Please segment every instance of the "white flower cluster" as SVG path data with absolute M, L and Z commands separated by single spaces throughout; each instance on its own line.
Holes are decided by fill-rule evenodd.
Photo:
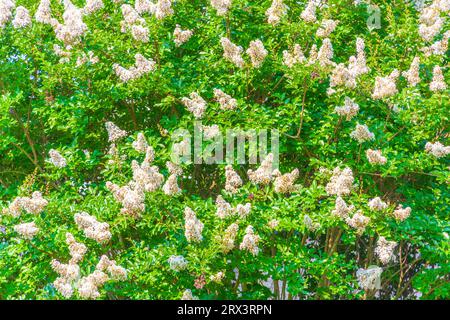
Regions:
M 67 164 L 66 159 L 56 150 L 52 149 L 49 151 L 50 161 L 55 167 L 62 168 L 66 166 Z
M 178 47 L 182 45 L 184 43 L 188 41 L 193 34 L 194 33 L 190 30 L 182 30 L 180 26 L 177 24 L 173 34 L 175 45 Z
M 13 10 L 15 7 L 15 1 L 13 0 L 0 0 L 0 28 L 4 28 L 6 24 L 12 18 L 13 14 Z
M 423 40 L 428 41 L 432 41 L 435 36 L 439 34 L 445 21 L 440 15 L 441 13 L 449 10 L 448 8 L 447 1 L 438 0 L 434 0 L 429 6 L 423 8 L 420 15 L 419 19 L 420 23 L 418 31 Z
M 322 67 L 330 65 L 334 65 L 334 62 L 330 60 L 333 58 L 333 48 L 331 42 L 329 38 L 326 38 L 322 40 L 322 45 L 319 50 L 317 55 L 317 59 Z
M 38 233 L 40 229 L 38 228 L 34 222 L 29 222 L 31 223 L 24 223 L 14 226 L 14 231 L 21 235 L 24 238 L 30 240 Z
M 344 106 L 336 107 L 335 108 L 335 113 L 342 117 L 345 117 L 348 122 L 350 120 L 358 114 L 359 110 L 359 105 L 352 100 L 351 98 L 347 97 L 345 97 L 345 101 Z
M 361 211 L 361 209 L 354 214 L 352 218 L 348 217 L 346 218 L 346 222 L 348 225 L 356 230 L 358 234 L 362 234 L 367 226 L 370 222 L 370 218 L 363 215 Z
M 217 15 L 222 16 L 226 15 L 232 4 L 232 0 L 211 0 L 211 6 L 215 8 L 217 11 Z
M 351 132 L 350 137 L 351 137 L 359 142 L 357 143 L 362 143 L 366 141 L 373 140 L 375 139 L 375 137 L 373 133 L 369 131 L 369 130 L 366 124 L 362 125 L 358 123 L 356 126 L 355 130 Z
M 242 180 L 239 176 L 233 169 L 232 165 L 227 165 L 225 168 L 225 178 L 226 176 L 225 190 L 232 193 L 237 193 L 237 192 L 242 185 Z
M 151 162 L 153 153 L 150 151 L 154 150 L 149 146 L 147 156 L 139 166 L 138 162 L 135 160 L 132 161 L 131 165 L 133 173 L 133 180 L 136 184 L 138 189 L 148 192 L 152 192 L 160 188 L 162 184 L 164 179 L 163 175 L 159 172 L 159 168 L 156 166 L 151 166 Z
M 202 118 L 204 112 L 205 112 L 207 105 L 206 101 L 197 93 L 196 92 L 192 92 L 189 96 L 191 98 L 183 97 L 181 100 L 185 107 L 193 114 L 195 118 L 199 119 Z
M 184 257 L 180 255 L 176 256 L 177 255 L 171 255 L 167 261 L 169 265 L 171 270 L 173 270 L 177 272 L 184 270 L 187 268 L 188 262 Z
M 343 195 L 350 194 L 353 184 L 354 179 L 352 170 L 347 167 L 342 170 L 338 167 L 333 170 L 333 174 L 330 181 L 326 186 L 326 191 L 328 195 L 336 195 L 340 196 Z
M 401 203 L 393 213 L 394 218 L 399 221 L 403 221 L 405 220 L 410 216 L 411 212 L 411 208 L 409 207 L 403 208 L 403 204 L 402 206 Z
M 223 236 L 218 235 L 216 238 L 217 241 L 219 241 L 222 252 L 226 254 L 232 250 L 235 246 L 235 241 L 239 228 L 238 224 L 234 223 L 233 223 L 224 231 Z
M 443 55 L 447 52 L 448 48 L 448 45 L 450 37 L 450 29 L 443 34 L 442 39 L 435 42 L 429 46 L 424 47 L 420 49 L 424 53 L 426 57 L 428 57 L 432 55 Z
M 367 291 L 378 290 L 381 288 L 381 276 L 383 269 L 377 266 L 369 266 L 369 268 L 365 269 L 358 269 L 356 273 L 356 276 L 358 280 L 359 284 L 359 285 L 362 289 Z
M 394 241 L 387 241 L 384 237 L 380 236 L 377 242 L 377 246 L 375 249 L 375 253 L 383 264 L 385 265 L 387 264 L 394 259 L 394 254 L 393 252 L 397 245 L 398 244 Z
M 316 32 L 316 36 L 321 38 L 325 38 L 329 36 L 335 29 L 338 23 L 338 21 L 330 19 L 324 19 L 321 21 L 321 25 L 319 28 Z
M 78 58 L 77 56 L 76 67 L 79 67 L 88 63 L 93 64 L 95 64 L 99 62 L 99 58 L 97 56 L 96 57 L 92 51 L 89 51 L 86 53 L 83 52 Z
M 237 100 L 233 98 L 229 95 L 223 92 L 222 90 L 215 88 L 214 91 L 214 99 L 220 104 L 220 108 L 223 110 L 234 110 L 237 106 Z
M 339 196 L 336 199 L 335 205 L 335 209 L 333 211 L 332 209 L 332 214 L 335 216 L 345 220 L 346 219 L 348 218 L 350 213 L 355 209 L 354 205 L 350 205 L 348 206 L 344 200 Z
M 300 17 L 306 22 L 311 23 L 315 22 L 317 21 L 316 14 L 316 9 L 317 7 L 316 0 L 309 0 L 303 12 L 302 12 Z
M 8 208 L 3 208 L 3 213 L 12 215 L 14 217 L 19 217 L 23 210 L 28 213 L 37 215 L 41 213 L 48 204 L 47 200 L 43 198 L 40 191 L 33 192 L 31 197 L 16 197 L 11 203 Z
M 57 39 L 61 41 L 66 45 L 77 43 L 80 39 L 80 38 L 88 29 L 82 18 L 83 14 L 81 9 L 77 8 L 70 0 L 63 0 L 65 10 L 63 14 L 63 24 L 59 23 L 57 20 L 52 18 L 50 22 L 54 29 Z
M 273 170 L 273 154 L 269 153 L 261 163 L 260 167 L 254 171 L 250 169 L 247 172 L 250 181 L 256 184 L 267 185 L 273 180 L 274 176 L 275 170 Z
M 131 30 L 132 37 L 136 40 L 145 43 L 149 42 L 149 29 L 145 25 L 145 20 L 139 16 L 138 12 L 129 4 L 123 4 L 121 7 L 122 14 L 124 19 L 121 23 L 121 32 L 124 33 L 128 31 L 126 30 Z
M 233 209 L 231 205 L 220 195 L 218 195 L 216 199 L 216 205 L 217 211 L 216 209 L 216 214 L 220 219 L 224 219 L 228 217 L 233 214 Z
M 420 58 L 416 56 L 413 60 L 410 66 L 410 69 L 401 73 L 407 79 L 409 86 L 415 87 L 421 80 L 420 77 L 419 72 Z
M 383 156 L 381 150 L 376 150 L 368 149 L 366 152 L 366 156 L 370 164 L 379 164 L 383 165 L 386 164 L 387 160 L 387 158 Z
M 52 22 L 52 13 L 50 5 L 51 4 L 50 0 L 41 0 L 37 9 L 35 13 L 35 20 L 38 22 L 46 24 L 51 24 Z
M 270 220 L 267 224 L 270 229 L 272 229 L 272 230 L 277 228 L 279 224 L 280 221 L 276 219 L 271 219 L 273 220 Z
M 198 297 L 193 295 L 191 290 L 190 289 L 186 289 L 183 294 L 181 298 L 181 300 L 199 300 L 199 298 Z
M 372 199 L 368 202 L 368 204 L 369 208 L 373 211 L 380 211 L 384 210 L 389 206 L 383 201 L 382 201 L 380 197 L 376 197 Z
M 450 146 L 445 146 L 441 143 L 437 141 L 438 142 L 433 143 L 429 142 L 426 143 L 425 148 L 426 152 L 430 153 L 431 154 L 437 158 L 445 157 L 446 155 L 450 154 Z
M 262 64 L 264 60 L 268 53 L 263 44 L 260 40 L 254 40 L 250 42 L 249 47 L 246 51 L 246 53 L 250 56 L 251 62 L 254 68 L 259 68 Z
M 85 212 L 81 212 L 74 215 L 74 219 L 79 229 L 83 230 L 86 237 L 94 240 L 100 243 L 104 243 L 108 242 L 111 238 L 111 233 L 109 229 L 110 227 L 108 223 L 104 222 L 100 222 L 94 217 Z
M 284 50 L 283 53 L 283 64 L 290 68 L 292 68 L 295 64 L 299 64 L 304 62 L 307 60 L 306 59 L 300 45 L 299 44 L 295 44 L 291 52 L 287 51 L 289 50 Z
M 210 280 L 213 282 L 221 284 L 223 279 L 225 277 L 225 273 L 222 271 L 221 271 L 217 272 L 217 273 L 210 276 Z
M 260 240 L 261 239 L 259 235 L 255 234 L 254 231 L 253 227 L 254 226 L 248 225 L 245 231 L 246 232 L 240 245 L 240 250 L 245 250 L 249 251 L 252 255 L 257 256 L 260 250 L 258 246 L 258 244 Z
M 157 19 L 161 20 L 168 16 L 172 15 L 174 12 L 171 6 L 172 6 L 172 0 L 158 0 L 155 5 L 154 10 L 154 14 Z
M 32 24 L 31 17 L 27 8 L 20 6 L 16 8 L 16 12 L 14 18 L 12 22 L 13 27 L 17 29 L 19 28 L 23 28 L 31 25 Z
M 166 165 L 170 174 L 165 184 L 164 184 L 162 189 L 165 194 L 171 196 L 177 195 L 181 193 L 182 192 L 181 188 L 179 188 L 177 180 L 178 176 L 182 174 L 182 168 L 176 165 L 171 162 L 167 162 Z
M 116 125 L 112 122 L 106 122 L 105 125 L 108 135 L 108 141 L 111 142 L 115 142 L 120 139 L 126 136 L 127 134 L 127 132 L 121 129 Z
M 273 0 L 271 6 L 266 10 L 265 15 L 267 16 L 267 20 L 269 24 L 276 25 L 280 22 L 281 18 L 287 13 L 288 6 L 283 3 L 283 0 Z
M 141 132 L 139 132 L 135 141 L 133 141 L 132 146 L 136 151 L 140 153 L 144 153 L 147 152 L 147 149 L 149 146 L 146 139 L 145 135 Z M 153 151 L 153 155 L 154 153 L 153 149 L 151 149 Z
M 243 68 L 245 62 L 244 61 L 241 55 L 242 51 L 243 53 L 243 48 L 232 43 L 228 38 L 224 37 L 223 36 L 220 40 L 222 46 L 224 51 L 223 55 L 225 59 L 231 62 L 240 68 Z
M 127 69 L 123 67 L 118 64 L 113 64 L 113 69 L 116 74 L 122 82 L 127 82 L 131 80 L 134 80 L 138 78 L 155 70 L 156 62 L 151 59 L 147 59 L 140 54 L 135 54 L 135 63 L 131 68 Z
M 438 66 L 434 66 L 433 71 L 433 76 L 432 81 L 429 86 L 430 90 L 434 92 L 444 91 L 447 88 L 442 71 L 442 69 Z
M 145 211 L 145 195 L 143 190 L 136 182 L 132 181 L 127 185 L 121 187 L 107 180 L 106 186 L 109 191 L 111 191 L 116 201 L 120 202 L 122 204 L 121 213 L 127 215 L 129 215 L 136 218 L 140 216 L 140 213 Z
M 305 214 L 303 218 L 303 223 L 307 229 L 308 230 L 312 232 L 313 232 L 319 229 L 321 225 L 320 224 L 320 223 L 313 221 L 309 215 Z
M 273 175 L 277 177 L 275 178 L 274 183 L 274 188 L 275 192 L 286 194 L 284 193 L 289 193 L 297 189 L 297 187 L 294 183 L 296 179 L 297 179 L 299 175 L 299 169 L 295 169 L 288 173 L 282 175 L 278 170 L 274 171 Z
M 203 126 L 199 129 L 202 131 L 204 139 L 207 140 L 211 140 L 216 137 L 220 135 L 220 129 L 218 125 L 215 124 L 210 126 L 202 125 Z
M 197 218 L 196 214 L 191 208 L 187 207 L 186 207 L 184 211 L 185 219 L 185 236 L 188 242 L 201 242 L 203 239 L 202 233 L 204 226 L 204 224 Z
M 389 76 L 385 77 L 376 76 L 375 83 L 373 94 L 372 92 L 372 98 L 375 99 L 382 99 L 390 97 L 394 95 L 398 92 L 396 85 L 396 81 L 400 74 L 398 70 L 394 69 Z
M 86 0 L 86 3 L 82 10 L 83 14 L 88 15 L 89 15 L 105 7 L 102 1 L 103 0 Z
M 59 63 L 68 63 L 72 54 L 70 50 L 72 50 L 72 46 L 68 45 L 65 48 L 65 50 L 58 45 L 56 44 L 54 44 L 53 49 L 56 55 L 60 57 Z

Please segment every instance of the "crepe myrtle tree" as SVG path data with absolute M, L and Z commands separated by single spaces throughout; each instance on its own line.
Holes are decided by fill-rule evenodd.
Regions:
M 449 1 L 287 0 L 61 0 L 0 0 L 0 299 L 445 299 L 450 297 L 449 87 Z M 247 134 L 237 143 L 246 154 L 239 162 L 228 142 L 239 137 L 225 135 L 228 129 L 245 132 L 278 132 L 277 144 L 253 143 Z M 225 153 L 223 161 L 206 161 L 218 151 Z M 198 128 L 202 139 L 191 139 Z M 202 161 L 193 161 L 187 153 Z

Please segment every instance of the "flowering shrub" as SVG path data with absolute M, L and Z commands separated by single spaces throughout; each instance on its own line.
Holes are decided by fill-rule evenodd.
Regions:
M 418 2 L 406 1 L 176 0 L 0 0 L 0 133 L 0 299 L 292 299 L 442 299 L 450 297 L 450 255 L 449 70 L 450 2 L 446 0 Z M 202 120 L 203 149 L 228 128 L 279 130 L 279 150 L 271 149 L 254 164 L 230 163 L 212 164 L 173 161 L 173 154 L 184 154 L 192 148 L 190 140 L 176 140 L 173 134 L 181 127 L 192 133 L 194 120 Z

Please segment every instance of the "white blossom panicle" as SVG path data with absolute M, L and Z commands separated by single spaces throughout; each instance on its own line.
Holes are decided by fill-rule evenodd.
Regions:
M 220 219 L 224 219 L 228 217 L 233 213 L 233 209 L 231 205 L 226 201 L 224 199 L 221 195 L 218 195 L 216 199 L 216 205 L 217 211 L 216 209 L 216 214 Z
M 172 0 L 158 0 L 155 5 L 153 11 L 154 9 L 154 14 L 157 19 L 161 20 L 168 16 L 172 15 L 174 12 L 173 8 L 171 7 L 172 5 Z
M 141 132 L 139 134 L 138 132 L 137 138 L 136 140 L 132 142 L 132 146 L 137 152 L 142 153 L 146 153 L 149 146 L 146 140 L 146 139 L 145 135 Z
M 383 201 L 382 201 L 380 197 L 376 197 L 376 198 L 371 199 L 368 203 L 369 208 L 373 211 L 380 211 L 384 210 L 389 206 Z
M 185 216 L 185 236 L 188 242 L 201 242 L 203 239 L 202 233 L 204 226 L 204 224 L 197 218 L 196 214 L 191 208 L 187 207 L 186 207 L 184 212 Z
M 398 244 L 394 241 L 387 241 L 384 236 L 383 238 L 382 236 L 378 239 L 377 243 L 377 247 L 375 249 L 375 253 L 378 257 L 381 262 L 385 265 L 387 264 L 395 258 L 394 256 L 394 252 L 393 252 L 397 245 Z
M 380 150 L 376 150 L 368 149 L 366 152 L 366 156 L 370 164 L 378 164 L 383 165 L 387 163 L 387 158 L 382 155 L 382 151 Z
M 426 152 L 427 152 L 431 154 L 437 158 L 441 158 L 446 156 L 446 155 L 450 154 L 450 146 L 445 146 L 441 143 L 437 141 L 438 142 L 433 143 L 429 142 L 426 143 L 425 148 Z
M 120 139 L 128 135 L 126 131 L 121 129 L 116 125 L 114 123 L 109 121 L 105 123 L 105 127 L 107 131 L 108 135 L 108 142 L 115 142 Z
M 311 65 L 317 62 L 318 56 L 318 49 L 316 44 L 313 44 L 311 47 L 309 54 L 308 61 L 307 65 Z
M 54 43 L 53 48 L 53 49 L 56 55 L 60 57 L 59 63 L 68 63 L 73 52 L 69 51 L 73 48 L 69 45 L 64 48 L 67 50 L 65 50 L 58 45 Z
M 284 50 L 283 53 L 283 64 L 290 68 L 292 68 L 294 65 L 302 63 L 306 61 L 306 59 L 300 45 L 299 44 L 295 44 L 293 49 L 292 52 L 287 51 L 289 50 Z
M 13 10 L 15 7 L 15 1 L 13 0 L 0 0 L 0 29 L 4 28 L 5 26 L 8 22 L 13 16 Z
M 78 279 L 80 275 L 80 268 L 78 264 L 74 263 L 64 264 L 54 259 L 51 262 L 51 266 L 54 271 L 60 275 L 62 279 L 65 279 L 69 281 Z
M 19 217 L 23 210 L 30 214 L 34 214 L 36 215 L 41 213 L 48 204 L 48 201 L 42 197 L 42 194 L 38 191 L 33 192 L 31 197 L 16 197 L 7 208 L 5 208 L 1 211 L 5 214 L 8 214 L 14 217 Z
M 211 0 L 211 5 L 213 8 L 217 10 L 217 15 L 222 16 L 226 15 L 232 4 L 232 0 Z
M 121 187 L 107 180 L 106 184 L 106 188 L 111 191 L 116 201 L 122 204 L 121 214 L 129 215 L 136 218 L 140 216 L 140 213 L 145 211 L 145 195 L 142 189 L 137 183 L 131 183 L 128 185 Z
M 128 273 L 126 269 L 118 265 L 117 264 L 115 260 L 113 260 L 109 259 L 106 255 L 102 255 L 97 265 L 96 266 L 96 270 L 102 272 L 106 271 L 112 279 L 117 280 L 126 280 L 127 278 L 127 273 Z
M 131 164 L 132 169 L 133 173 L 133 179 L 137 186 L 137 188 L 141 189 L 147 192 L 152 192 L 160 188 L 164 180 L 164 176 L 159 172 L 159 168 L 156 166 L 150 166 L 149 162 L 144 160 L 140 166 L 134 159 Z
M 325 38 L 322 43 L 322 45 L 319 50 L 318 53 L 317 58 L 321 66 L 333 65 L 334 64 L 331 60 L 333 57 L 333 48 L 331 42 L 329 38 Z
M 244 250 L 249 251 L 252 255 L 257 256 L 260 250 L 258 246 L 258 244 L 260 240 L 260 236 L 255 234 L 254 231 L 253 226 L 249 225 L 246 229 L 245 232 L 246 232 L 240 245 L 240 250 Z
M 336 199 L 335 205 L 335 209 L 333 211 L 332 209 L 332 214 L 335 216 L 345 220 L 346 219 L 348 218 L 350 213 L 355 209 L 354 205 L 347 205 L 345 201 L 339 196 Z
M 38 228 L 34 222 L 29 222 L 31 223 L 24 223 L 14 226 L 14 231 L 24 238 L 30 240 L 38 233 L 40 229 Z
M 14 18 L 12 22 L 13 27 L 17 29 L 19 28 L 23 28 L 31 25 L 32 24 L 31 17 L 29 12 L 26 8 L 22 6 L 17 6 Z
M 35 13 L 35 20 L 38 22 L 46 24 L 51 24 L 52 18 L 51 4 L 50 0 L 41 0 L 37 9 Z
M 345 101 L 344 106 L 341 106 L 335 107 L 335 113 L 342 117 L 344 117 L 348 121 L 350 120 L 358 114 L 359 110 L 359 105 L 352 100 L 351 98 L 347 97 L 345 97 Z
M 429 87 L 432 92 L 436 92 L 443 91 L 447 88 L 442 71 L 442 69 L 438 66 L 434 66 L 433 71 L 433 76 L 432 81 L 429 86 Z
M 359 286 L 364 290 L 368 291 L 379 290 L 381 287 L 381 276 L 383 269 L 377 266 L 369 266 L 369 268 L 365 269 L 358 269 L 356 273 L 356 276 L 358 280 Z
M 134 39 L 143 43 L 148 43 L 149 41 L 149 33 L 150 33 L 148 28 L 141 25 L 137 25 L 137 24 L 131 26 L 131 34 Z
M 164 185 L 163 185 L 162 189 L 165 194 L 170 196 L 174 196 L 180 194 L 182 191 L 180 187 L 178 185 L 177 174 L 171 174 L 168 178 Z
M 329 95 L 335 92 L 335 88 L 338 87 L 344 87 L 352 89 L 356 87 L 357 84 L 356 81 L 355 75 L 348 68 L 347 69 L 343 63 L 339 63 L 341 64 L 336 65 L 332 72 L 330 76 L 330 86 L 328 90 L 327 89 L 327 94 Z
M 136 0 L 135 2 L 135 6 L 134 8 L 138 14 L 148 13 L 150 14 L 154 14 L 155 9 L 155 5 L 152 1 L 148 0 Z
M 190 30 L 182 30 L 180 26 L 177 24 L 173 34 L 174 40 L 176 47 L 178 47 L 189 40 L 193 34 L 194 33 Z
M 149 166 L 153 161 L 155 156 L 155 152 L 152 146 L 147 146 L 145 152 L 145 158 L 142 165 L 145 167 Z
M 226 176 L 225 190 L 232 193 L 237 193 L 237 192 L 242 185 L 242 180 L 239 176 L 233 169 L 232 165 L 227 165 L 225 168 L 225 178 Z
M 87 25 L 82 21 L 83 15 L 81 10 L 74 5 L 68 0 L 64 1 L 65 10 L 63 14 L 63 19 L 64 23 L 62 24 L 52 19 L 51 23 L 52 23 L 57 38 L 61 41 L 66 45 L 77 43 L 80 39 L 83 34 L 88 30 Z
M 207 126 L 203 125 L 201 128 L 202 133 L 203 131 L 203 136 L 205 140 L 211 140 L 216 137 L 220 135 L 220 129 L 218 125 L 215 124 L 211 126 Z
M 355 59 L 350 58 L 349 64 L 348 68 L 353 77 L 357 77 L 363 74 L 369 73 L 370 69 L 366 63 L 366 58 L 364 48 L 365 50 L 365 44 L 363 39 L 358 37 L 356 41 L 356 52 L 357 54 Z
M 439 34 L 441 30 L 444 23 L 444 19 L 440 17 L 436 17 L 433 22 L 433 23 L 426 24 L 428 23 L 421 23 L 419 26 L 418 32 L 422 39 L 428 42 L 433 40 L 435 36 Z
M 238 224 L 234 223 L 233 223 L 224 231 L 223 236 L 217 236 L 217 241 L 219 241 L 221 251 L 226 254 L 232 250 L 235 246 L 235 241 L 239 228 Z
M 183 173 L 183 169 L 178 165 L 172 162 L 168 161 L 166 162 L 166 166 L 167 168 L 169 173 L 172 174 L 179 176 Z
M 105 243 L 109 241 L 111 237 L 110 227 L 108 223 L 104 222 L 100 222 L 94 217 L 85 212 L 81 212 L 74 215 L 74 219 L 79 229 L 83 230 L 86 237 L 94 240 L 100 243 Z
M 167 261 L 171 270 L 173 270 L 176 272 L 182 271 L 186 269 L 188 264 L 188 262 L 184 257 L 180 255 L 176 256 L 177 255 L 171 255 Z
M 82 243 L 76 242 L 75 238 L 74 237 L 71 233 L 67 232 L 66 235 L 66 244 L 68 245 L 71 258 L 69 262 L 69 264 L 76 264 L 80 262 L 83 258 L 87 250 L 87 247 Z
M 189 96 L 191 98 L 183 97 L 181 100 L 185 107 L 193 114 L 195 118 L 199 119 L 202 118 L 204 112 L 205 112 L 207 105 L 206 101 L 197 93 L 196 92 L 192 92 Z
M 340 196 L 350 194 L 353 184 L 354 179 L 352 170 L 347 167 L 342 170 L 338 166 L 333 170 L 333 174 L 330 181 L 326 186 L 326 191 L 328 195 L 336 195 Z
M 273 172 L 274 174 L 273 165 L 273 154 L 271 153 L 270 152 L 262 162 L 259 168 L 254 171 L 250 169 L 249 169 L 247 173 L 250 181 L 256 184 L 266 185 L 270 183 L 273 179 L 274 177 Z
M 420 58 L 416 56 L 413 60 L 410 66 L 410 69 L 401 73 L 407 79 L 409 86 L 414 87 L 419 83 L 421 79 L 420 80 L 419 70 Z
M 190 289 L 186 289 L 183 293 L 182 298 L 181 296 L 181 300 L 199 300 L 199 298 L 198 297 L 193 295 L 191 290 Z
M 355 130 L 350 133 L 350 137 L 351 137 L 360 143 L 362 143 L 366 141 L 374 140 L 375 139 L 375 135 L 371 132 L 370 131 L 366 124 L 362 125 L 358 123 L 356 126 Z
M 398 93 L 398 91 L 396 85 L 396 81 L 400 74 L 398 70 L 394 69 L 389 76 L 385 77 L 376 76 L 375 83 L 374 90 L 372 94 L 372 98 L 375 99 L 382 99 L 390 97 Z
M 244 65 L 244 61 L 241 55 L 243 51 L 243 48 L 232 43 L 228 38 L 224 37 L 222 37 L 220 41 L 224 51 L 223 57 L 227 60 L 231 62 L 241 69 Z
M 300 17 L 306 22 L 311 23 L 316 22 L 317 20 L 316 15 L 316 11 L 317 5 L 315 0 L 309 0 L 303 12 L 302 12 Z
M 99 288 L 108 280 L 108 276 L 104 272 L 96 270 L 92 273 L 85 277 L 81 278 L 77 286 L 78 292 L 81 298 L 86 299 L 96 299 L 100 297 Z
M 407 219 L 410 216 L 411 212 L 411 208 L 409 207 L 403 208 L 403 205 L 400 204 L 393 213 L 394 218 L 398 221 L 403 221 Z
M 49 151 L 50 161 L 54 166 L 60 168 L 66 167 L 67 164 L 66 159 L 56 150 L 52 149 Z
M 86 3 L 82 10 L 83 14 L 85 15 L 89 15 L 105 7 L 102 0 L 86 0 Z
M 320 224 L 318 222 L 314 222 L 309 215 L 305 214 L 303 218 L 303 223 L 307 229 L 308 230 L 312 232 L 313 232 L 319 229 L 320 228 Z
M 233 98 L 229 95 L 223 92 L 222 90 L 215 88 L 214 91 L 214 99 L 220 104 L 220 108 L 223 110 L 234 110 L 237 106 L 237 100 Z
M 284 193 L 282 194 L 293 192 L 297 187 L 294 183 L 296 179 L 297 179 L 299 175 L 299 171 L 298 169 L 294 169 L 294 170 L 289 173 L 288 173 L 281 175 L 281 174 L 276 177 L 274 181 L 274 189 L 276 193 Z
M 249 203 L 244 204 L 246 205 L 238 204 L 234 210 L 235 214 L 239 216 L 240 218 L 244 218 L 248 216 L 250 212 L 251 208 L 251 204 Z
M 335 29 L 338 23 L 338 21 L 337 20 L 325 19 L 321 21 L 321 25 L 317 31 L 316 32 L 316 36 L 321 38 L 325 38 L 329 36 Z
M 280 22 L 281 18 L 287 13 L 288 8 L 283 2 L 283 0 L 273 0 L 271 6 L 266 10 L 265 15 L 267 16 L 267 20 L 269 24 L 276 25 Z
M 70 281 L 66 278 L 62 277 L 58 277 L 53 283 L 53 285 L 58 292 L 65 298 L 67 299 L 71 298 L 74 292 L 74 290 Z
M 151 59 L 146 58 L 140 54 L 135 54 L 135 65 L 127 69 L 117 64 L 113 64 L 113 69 L 116 74 L 122 82 L 127 82 L 131 80 L 134 80 L 138 78 L 155 70 L 156 62 Z
M 370 218 L 363 215 L 361 209 L 354 214 L 352 218 L 348 217 L 346 218 L 346 222 L 348 225 L 356 230 L 358 234 L 362 234 L 365 230 L 371 219 Z
M 450 30 L 444 33 L 442 39 L 435 42 L 432 45 L 424 47 L 420 49 L 424 53 L 426 57 L 428 57 L 432 55 L 443 55 L 447 52 L 449 43 L 450 35 Z
M 251 62 L 254 68 L 259 68 L 262 64 L 264 60 L 268 53 L 263 44 L 260 40 L 254 40 L 250 42 L 249 47 L 246 51 L 246 52 L 250 57 Z
M 141 24 L 141 25 L 145 24 L 145 20 L 141 17 L 140 17 L 138 13 L 131 5 L 127 4 L 122 4 L 121 7 L 121 11 L 124 19 L 122 24 L 124 28 L 137 24 Z

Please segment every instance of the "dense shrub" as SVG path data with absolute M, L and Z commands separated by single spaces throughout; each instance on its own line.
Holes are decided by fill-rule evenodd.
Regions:
M 449 0 L 415 3 L 404 1 L 331 1 L 159 0 L 154 4 L 146 0 L 41 0 L 0 0 L 0 207 L 0 299 L 100 298 L 105 299 L 173 299 L 197 297 L 201 299 L 439 299 L 450 298 L 449 185 L 449 98 L 448 79 Z M 279 130 L 279 149 L 259 158 L 258 164 L 173 164 L 173 154 L 190 148 L 174 138 L 173 133 L 182 128 L 193 134 L 195 119 L 202 121 L 203 134 L 213 136 L 230 128 Z M 204 138 L 203 148 L 212 143 Z

